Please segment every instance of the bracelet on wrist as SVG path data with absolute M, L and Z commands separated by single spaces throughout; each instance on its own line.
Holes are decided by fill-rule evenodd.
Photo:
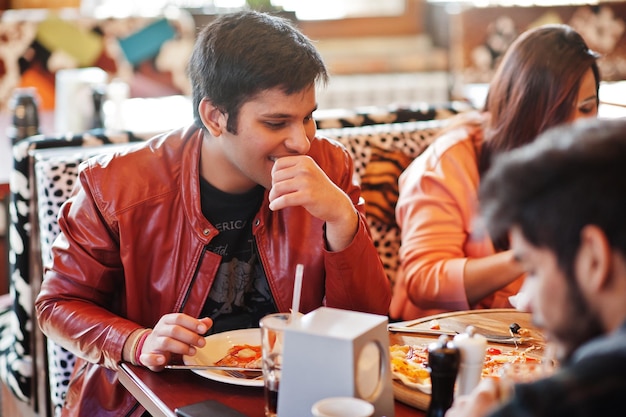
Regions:
M 145 338 L 149 333 L 151 329 L 142 329 L 139 333 L 135 339 L 132 348 L 129 353 L 130 363 L 136 366 L 141 365 L 139 358 L 141 351 L 143 346 L 143 342 L 145 342 Z

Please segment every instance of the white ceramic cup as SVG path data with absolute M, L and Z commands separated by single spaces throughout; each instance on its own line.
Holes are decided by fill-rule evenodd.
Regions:
M 353 397 L 330 397 L 317 401 L 312 407 L 311 411 L 314 417 L 371 417 L 375 410 L 374 406 L 365 400 Z

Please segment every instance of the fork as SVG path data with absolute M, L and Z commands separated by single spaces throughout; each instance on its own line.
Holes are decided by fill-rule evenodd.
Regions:
M 230 376 L 241 379 L 248 379 L 253 380 L 262 378 L 262 373 L 260 368 L 246 368 L 226 366 L 214 365 L 186 364 L 171 364 L 164 367 L 167 369 L 208 370 L 221 371 Z
M 244 372 L 238 371 L 228 370 L 223 371 L 223 372 L 232 377 L 240 379 L 257 380 L 262 379 L 263 376 L 262 373 L 256 376 L 248 375 Z M 258 372 L 256 371 L 252 371 L 247 373 L 251 374 L 255 374 Z

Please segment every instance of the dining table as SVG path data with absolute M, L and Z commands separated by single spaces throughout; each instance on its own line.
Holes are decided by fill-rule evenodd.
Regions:
M 165 370 L 161 372 L 152 372 L 146 368 L 124 363 L 118 372 L 119 380 L 135 397 L 153 417 L 177 417 L 175 410 L 180 407 L 211 399 L 216 400 L 240 412 L 249 417 L 265 417 L 264 410 L 264 397 L 263 388 L 246 386 L 241 386 L 210 380 L 187 370 Z M 425 411 L 416 408 L 395 400 L 395 417 L 425 417 Z
M 188 405 L 208 400 L 216 400 L 250 417 L 264 417 L 264 395 L 262 387 L 244 386 L 222 382 L 204 377 L 189 370 L 167 369 L 161 372 L 153 372 L 144 367 L 123 363 L 118 372 L 119 380 L 126 388 L 153 417 L 177 417 L 176 409 Z M 435 341 L 440 337 L 439 333 L 461 333 L 470 325 L 475 326 L 478 333 L 487 333 L 494 336 L 506 336 L 510 334 L 510 325 L 514 323 L 531 331 L 531 338 L 538 347 L 536 354 L 540 356 L 543 346 L 540 332 L 533 327 L 530 314 L 511 309 L 493 309 L 450 312 L 409 321 L 389 324 L 390 329 L 398 329 L 389 332 L 390 346 L 394 344 L 427 345 Z M 400 381 L 393 379 L 395 417 L 424 417 L 429 403 L 429 395 L 404 386 Z M 527 345 L 522 344 L 513 346 L 509 343 L 489 342 L 489 346 L 499 346 L 509 349 L 528 349 Z

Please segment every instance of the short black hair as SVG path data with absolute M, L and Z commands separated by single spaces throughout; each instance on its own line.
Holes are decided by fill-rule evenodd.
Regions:
M 236 134 L 238 114 L 242 105 L 261 91 L 279 87 L 287 94 L 299 92 L 319 82 L 327 83 L 328 77 L 327 69 L 319 53 L 310 40 L 294 27 L 288 19 L 253 11 L 243 11 L 235 13 L 222 15 L 207 25 L 198 35 L 188 67 L 188 74 L 191 80 L 195 122 L 202 127 L 198 111 L 198 106 L 202 99 L 207 98 L 221 111 L 228 115 L 227 130 Z
M 513 226 L 518 226 L 527 241 L 537 247 L 544 247 L 554 252 L 563 271 L 573 277 L 573 263 L 579 247 L 581 230 L 587 225 L 595 225 L 604 231 L 613 249 L 626 256 L 626 137 L 626 119 L 582 119 L 572 123 L 549 129 L 538 137 L 537 141 L 497 157 L 481 184 L 479 198 L 483 218 L 493 238 L 502 239 Z

